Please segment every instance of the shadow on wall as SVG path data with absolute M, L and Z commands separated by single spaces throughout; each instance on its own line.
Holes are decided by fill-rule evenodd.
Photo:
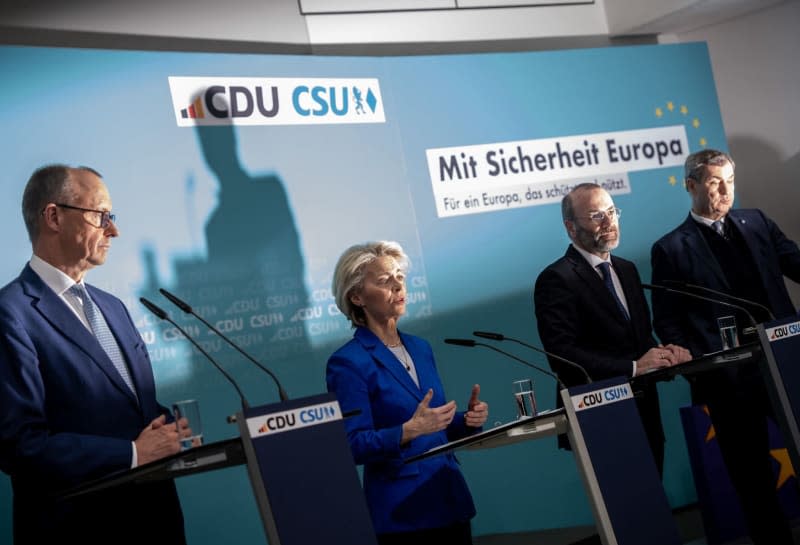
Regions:
M 800 203 L 800 185 L 797 173 L 800 168 L 800 153 L 786 160 L 782 160 L 778 149 L 766 141 L 746 135 L 738 135 L 728 138 L 731 153 L 736 165 L 736 201 L 738 206 L 749 208 L 760 208 L 777 223 L 786 236 L 795 241 L 800 243 L 800 216 L 797 212 L 796 203 Z M 788 279 L 786 284 L 795 306 L 800 306 L 800 285 Z
M 233 125 L 196 127 L 196 134 L 208 169 L 219 182 L 218 201 L 205 227 L 207 257 L 176 258 L 173 263 L 176 281 L 168 290 L 190 304 L 198 314 L 215 326 L 258 361 L 270 367 L 281 377 L 288 371 L 320 373 L 319 369 L 290 364 L 288 360 L 300 358 L 307 363 L 311 346 L 302 321 L 297 318 L 297 314 L 308 307 L 308 296 L 304 282 L 305 268 L 300 239 L 283 181 L 276 174 L 255 175 L 246 171 L 239 159 L 237 141 Z M 264 393 L 268 379 L 258 374 L 248 381 L 246 374 L 258 372 L 221 339 L 196 320 L 172 307 L 156 289 L 160 285 L 151 249 L 143 248 L 142 257 L 147 275 L 142 295 L 170 309 L 170 314 L 215 360 L 222 351 L 221 362 L 234 361 L 241 368 L 234 372 L 247 389 L 254 382 L 260 389 L 255 396 L 256 402 L 275 398 L 272 392 Z M 217 387 L 220 378 L 203 356 L 170 331 L 171 325 L 161 321 L 160 337 L 166 346 L 168 338 L 177 337 L 184 353 L 170 346 L 166 358 L 191 357 L 189 376 L 193 395 L 200 395 L 200 391 Z

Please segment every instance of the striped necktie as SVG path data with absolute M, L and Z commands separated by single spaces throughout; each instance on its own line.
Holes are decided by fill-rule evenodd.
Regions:
M 68 290 L 73 297 L 81 301 L 84 313 L 97 340 L 108 356 L 130 390 L 136 395 L 136 391 L 128 369 L 121 351 L 100 310 L 93 301 L 85 288 L 82 284 L 75 284 Z

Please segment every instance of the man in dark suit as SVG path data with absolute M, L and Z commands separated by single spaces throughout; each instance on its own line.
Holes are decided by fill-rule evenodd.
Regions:
M 619 212 L 607 191 L 595 184 L 587 183 L 576 186 L 562 201 L 562 218 L 572 243 L 564 256 L 543 270 L 537 279 L 534 292 L 535 310 L 540 338 L 546 350 L 581 365 L 594 380 L 619 376 L 632 377 L 654 369 L 690 360 L 687 350 L 675 345 L 659 346 L 652 335 L 650 313 L 637 269 L 632 262 L 610 255 L 619 242 Z M 636 400 L 659 473 L 663 470 L 664 437 L 656 388 L 652 383 L 636 395 Z M 552 358 L 549 364 L 567 386 L 583 384 L 586 379 L 581 372 Z M 562 437 L 559 445 L 567 446 Z
M 794 315 L 796 311 L 788 295 L 783 275 L 800 282 L 800 251 L 794 242 L 786 238 L 777 225 L 759 210 L 734 210 L 734 162 L 726 153 L 715 150 L 703 150 L 689 156 L 685 163 L 685 184 L 692 201 L 691 213 L 682 224 L 655 243 L 652 249 L 653 283 L 661 285 L 678 282 L 705 287 L 756 303 L 747 307 L 757 320 L 766 321 L 769 315 L 757 306 L 768 307 L 777 318 Z M 767 419 L 772 410 L 757 363 L 720 369 L 696 375 L 691 384 L 694 403 L 707 403 L 718 442 L 730 476 L 739 496 L 754 544 L 776 545 L 792 543 L 790 529 L 780 512 L 769 453 Z M 654 329 L 661 340 L 685 345 L 695 357 L 723 349 L 716 319 L 734 313 L 739 328 L 751 326 L 748 315 L 723 306 L 691 298 L 653 292 Z
M 154 380 L 147 350 L 122 301 L 83 282 L 87 271 L 104 263 L 113 238 L 118 235 L 109 194 L 99 174 L 91 169 L 57 165 L 40 168 L 31 176 L 23 195 L 22 210 L 34 254 L 19 276 L 0 290 L 0 468 L 11 477 L 13 492 L 13 532 L 16 545 L 75 541 L 82 543 L 144 542 L 185 544 L 182 512 L 173 481 L 127 485 L 63 501 L 56 498 L 58 492 L 110 473 L 127 470 L 180 451 L 179 437 L 190 433 L 183 420 L 180 431 L 164 417 L 169 412 L 156 402 Z

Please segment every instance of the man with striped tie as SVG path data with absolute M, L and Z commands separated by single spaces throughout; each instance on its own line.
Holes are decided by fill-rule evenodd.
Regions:
M 84 282 L 87 271 L 105 262 L 113 238 L 118 236 L 110 195 L 100 175 L 92 168 L 51 165 L 36 170 L 23 190 L 22 211 L 34 253 L 19 276 L 0 290 L 0 469 L 11 477 L 14 496 L 13 529 L 15 545 L 73 541 L 91 543 L 148 541 L 173 545 L 185 543 L 182 513 L 173 481 L 125 485 L 63 501 L 56 499 L 57 492 L 111 473 L 128 470 L 180 451 L 179 437 L 189 431 L 167 423 L 168 410 L 156 402 L 154 379 L 147 349 L 121 300 Z

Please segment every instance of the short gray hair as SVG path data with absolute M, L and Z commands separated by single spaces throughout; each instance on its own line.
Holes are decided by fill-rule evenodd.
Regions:
M 692 154 L 686 158 L 684 166 L 685 180 L 692 179 L 698 182 L 702 182 L 704 171 L 707 166 L 723 166 L 728 162 L 735 170 L 735 164 L 730 155 L 722 151 L 711 149 L 705 149 Z
M 39 235 L 40 220 L 43 210 L 48 204 L 74 200 L 77 196 L 69 183 L 71 170 L 83 170 L 102 177 L 97 171 L 89 167 L 82 166 L 78 167 L 72 167 L 62 164 L 54 164 L 41 167 L 34 172 L 29 179 L 23 192 L 22 205 L 22 214 L 31 243 L 35 242 Z
M 602 189 L 601 185 L 591 182 L 585 182 L 577 185 L 570 190 L 562 199 L 561 207 L 562 213 L 562 219 L 565 221 L 575 221 L 574 204 L 572 198 L 573 194 L 579 191 Z
M 337 307 L 348 319 L 354 328 L 358 325 L 366 325 L 364 309 L 353 304 L 350 299 L 353 291 L 363 286 L 364 274 L 364 269 L 377 258 L 388 256 L 394 258 L 403 272 L 407 272 L 410 266 L 410 260 L 403 250 L 399 243 L 392 241 L 376 241 L 351 246 L 340 256 L 335 269 L 332 284 L 332 291 Z

